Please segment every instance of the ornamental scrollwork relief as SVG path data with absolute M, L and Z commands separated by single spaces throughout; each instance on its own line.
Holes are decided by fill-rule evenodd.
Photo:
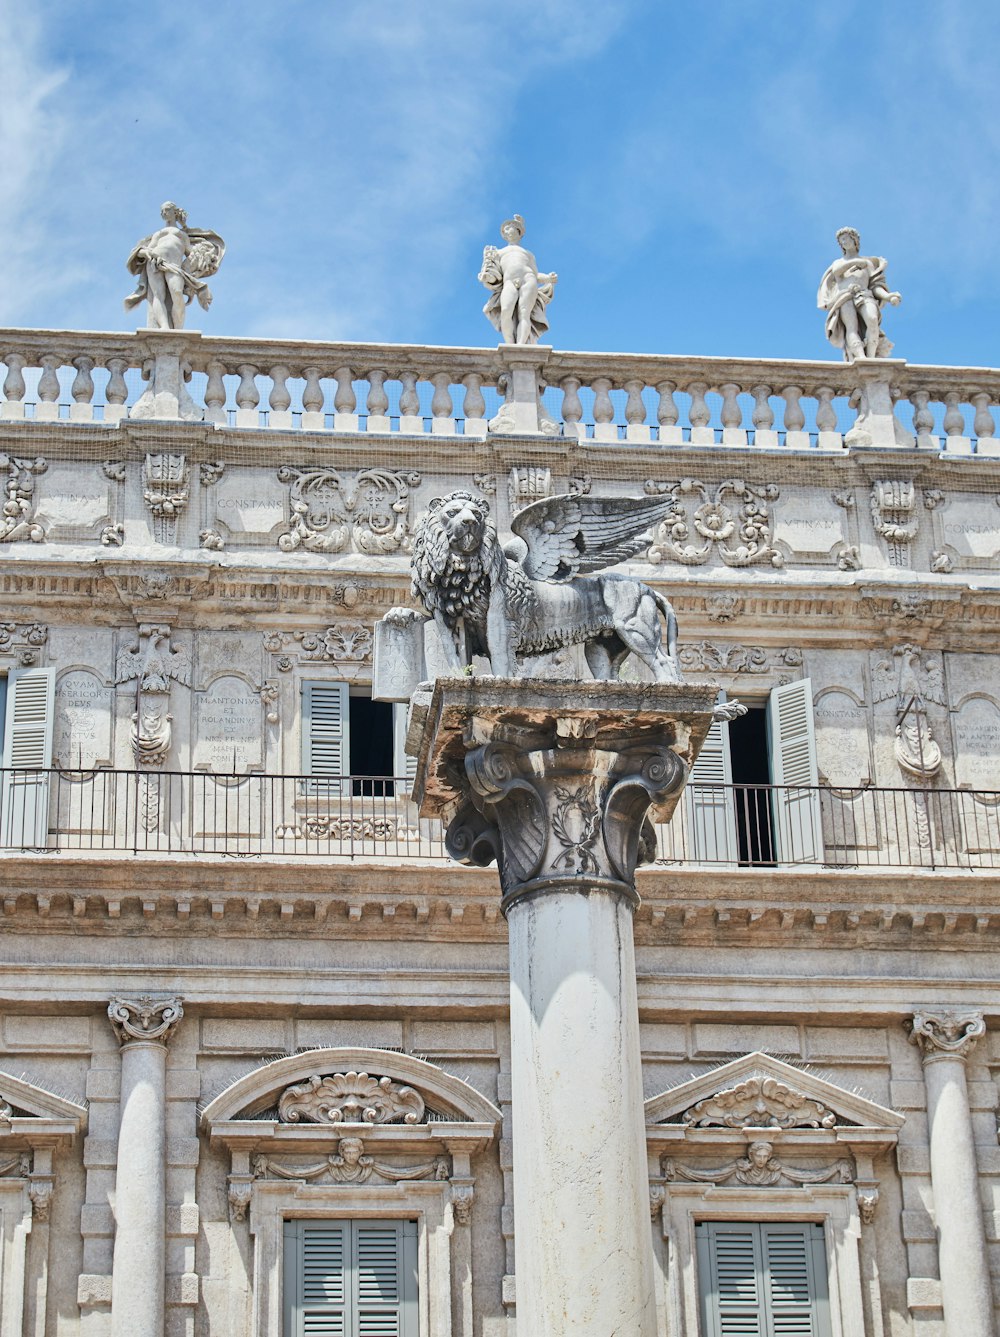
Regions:
M 45 528 L 34 518 L 35 508 L 35 477 L 45 472 L 49 466 L 43 457 L 29 459 L 0 455 L 0 469 L 6 469 L 7 475 L 3 485 L 5 495 L 0 516 L 0 542 L 28 541 L 39 542 L 45 538 Z
M 24 668 L 38 663 L 39 649 L 46 644 L 48 637 L 48 627 L 39 623 L 23 624 L 3 621 L 0 625 L 0 654 L 16 656 L 17 662 Z
M 175 542 L 177 521 L 188 502 L 190 493 L 189 476 L 185 454 L 156 453 L 146 455 L 144 467 L 144 484 L 143 499 L 152 516 L 154 540 L 158 542 L 171 545 Z
M 722 1184 L 731 1181 L 747 1187 L 774 1187 L 786 1184 L 802 1185 L 828 1183 L 850 1184 L 854 1182 L 854 1169 L 850 1161 L 841 1159 L 826 1167 L 818 1169 L 802 1169 L 789 1165 L 775 1157 L 772 1143 L 761 1140 L 749 1144 L 746 1156 L 739 1157 L 719 1167 L 703 1168 L 683 1164 L 671 1158 L 664 1158 L 662 1165 L 664 1178 L 669 1182 L 680 1180 L 699 1183 Z
M 342 1184 L 363 1184 L 369 1182 L 373 1176 L 389 1182 L 449 1179 L 450 1169 L 447 1159 L 442 1157 L 417 1165 L 396 1166 L 386 1163 L 365 1152 L 365 1144 L 362 1138 L 346 1137 L 339 1140 L 336 1151 L 318 1162 L 303 1164 L 296 1161 L 279 1160 L 261 1153 L 254 1156 L 252 1166 L 254 1179 L 320 1180 Z
M 694 1127 L 718 1126 L 731 1128 L 770 1127 L 787 1129 L 803 1127 L 828 1129 L 836 1125 L 838 1116 L 828 1107 L 770 1076 L 753 1076 L 695 1104 L 684 1113 L 681 1123 Z
M 182 1000 L 178 997 L 154 997 L 150 995 L 141 995 L 135 998 L 113 997 L 108 1004 L 108 1017 L 119 1043 L 123 1046 L 132 1041 L 156 1041 L 166 1043 L 173 1030 L 183 1017 Z
M 787 647 L 782 650 L 771 650 L 765 647 L 704 641 L 681 645 L 678 650 L 678 656 L 681 666 L 688 671 L 724 672 L 738 674 L 764 674 L 774 668 L 799 667 L 803 661 L 802 650 L 796 647 Z
M 912 481 L 896 480 L 883 480 L 872 483 L 870 505 L 873 524 L 876 534 L 886 542 L 890 564 L 900 568 L 909 566 L 909 546 L 916 536 L 919 525 L 919 513 L 917 509 L 916 490 Z
M 745 567 L 759 563 L 782 567 L 785 558 L 771 545 L 771 517 L 767 505 L 778 498 L 779 490 L 775 484 L 754 485 L 739 479 L 728 479 L 716 486 L 687 477 L 675 482 L 648 480 L 645 485 L 647 495 L 670 496 L 674 501 L 673 513 L 657 527 L 647 555 L 651 563 L 673 561 L 686 565 L 703 565 L 716 552 L 726 566 Z
M 420 483 L 420 474 L 414 471 L 361 470 L 351 480 L 330 469 L 306 471 L 282 465 L 277 475 L 280 482 L 289 484 L 290 528 L 277 539 L 281 551 L 292 551 L 300 547 L 316 552 L 336 552 L 351 550 L 372 555 L 384 555 L 410 551 L 412 538 L 409 522 L 411 489 Z
M 921 1049 L 925 1062 L 946 1057 L 966 1059 L 986 1030 L 983 1014 L 973 1010 L 943 1010 L 936 1012 L 917 1012 L 905 1023 L 910 1041 Z
M 280 1122 L 348 1123 L 379 1124 L 400 1122 L 411 1125 L 421 1122 L 425 1113 L 425 1104 L 418 1092 L 410 1087 L 393 1082 L 388 1076 L 377 1077 L 364 1072 L 351 1071 L 324 1076 L 312 1073 L 305 1081 L 288 1087 L 279 1099 L 278 1110 Z

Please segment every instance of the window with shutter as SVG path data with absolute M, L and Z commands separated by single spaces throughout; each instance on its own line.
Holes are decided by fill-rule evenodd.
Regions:
M 310 792 L 339 794 L 345 787 L 319 777 L 342 777 L 348 774 L 349 750 L 349 705 L 348 684 L 344 682 L 305 681 L 302 685 L 303 708 L 302 715 L 302 768 L 304 776 L 315 777 L 308 786 Z
M 393 773 L 395 778 L 404 782 L 397 786 L 397 793 L 410 794 L 416 767 L 416 758 L 406 754 L 405 743 L 407 732 L 409 707 L 408 703 L 395 703 L 393 707 L 393 746 L 394 762 Z
M 696 1234 L 702 1337 L 831 1337 L 823 1225 L 810 1222 L 698 1222 Z
M 768 705 L 768 733 L 772 784 L 776 786 L 773 797 L 778 860 L 782 863 L 822 863 L 822 829 L 815 742 L 811 683 L 809 678 L 776 687 L 770 694 Z
M 728 722 L 717 720 L 712 724 L 691 771 L 686 793 L 687 856 L 693 860 L 735 865 L 737 858 L 737 834 Z M 726 692 L 720 691 L 719 702 L 726 701 Z
M 47 844 L 49 773 L 52 763 L 55 675 L 55 668 L 15 670 L 9 674 L 3 750 L 3 782 L 0 797 L 0 830 L 3 845 L 9 847 L 40 847 Z
M 340 1221 L 289 1220 L 284 1226 L 284 1265 L 285 1337 L 417 1337 L 416 1274 L 417 1222 L 352 1220 Z

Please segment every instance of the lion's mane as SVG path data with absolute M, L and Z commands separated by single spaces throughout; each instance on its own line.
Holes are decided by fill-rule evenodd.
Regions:
M 530 586 L 520 568 L 508 562 L 483 505 L 473 494 L 458 492 L 451 495 L 467 501 L 477 511 L 482 523 L 482 537 L 479 546 L 467 555 L 453 552 L 438 508 L 428 511 L 418 523 L 414 538 L 412 560 L 412 592 L 432 615 L 440 613 L 451 630 L 464 617 L 467 629 L 474 632 L 477 652 L 486 652 L 486 624 L 493 591 L 502 591 L 511 623 L 518 624 L 533 602 Z

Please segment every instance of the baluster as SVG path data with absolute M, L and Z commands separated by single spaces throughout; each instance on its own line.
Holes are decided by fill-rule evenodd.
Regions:
M 109 423 L 118 423 L 124 416 L 126 411 L 125 406 L 128 394 L 128 388 L 125 379 L 125 372 L 128 366 L 127 360 L 123 358 L 110 358 L 107 362 L 109 377 L 105 390 L 105 401 L 104 420 Z
M 643 382 L 635 379 L 630 379 L 623 384 L 627 394 L 625 410 L 626 428 L 626 440 L 631 441 L 648 442 L 651 438 L 651 431 L 646 422 L 646 406 L 642 398 Z
M 24 398 L 26 390 L 23 372 L 27 360 L 21 355 L 13 352 L 5 355 L 7 370 L 3 387 L 4 399 L 0 405 L 0 419 L 24 419 Z
M 82 355 L 73 359 L 72 365 L 76 368 L 76 374 L 71 385 L 71 396 L 74 402 L 70 405 L 70 421 L 93 421 L 92 402 L 95 388 L 92 374 L 95 363 L 89 356 Z
M 738 400 L 740 388 L 736 383 L 726 383 L 721 388 L 723 399 L 721 414 L 723 444 L 740 445 L 747 445 L 747 435 L 743 425 L 743 415 Z
M 432 433 L 437 434 L 455 434 L 455 426 L 449 373 L 442 372 L 432 375 L 434 391 L 431 403 L 432 419 Z
M 664 380 L 657 383 L 656 388 L 659 398 L 657 413 L 657 418 L 659 425 L 659 444 L 677 445 L 683 443 L 683 431 L 679 424 L 680 413 L 674 397 L 676 382 Z
M 972 454 L 972 439 L 965 435 L 965 416 L 960 406 L 961 396 L 958 392 L 950 391 L 944 395 L 945 410 L 943 425 L 946 436 L 946 448 L 950 453 L 963 454 Z
M 465 434 L 485 434 L 487 427 L 485 416 L 486 406 L 481 387 L 482 377 L 477 373 L 469 373 L 462 379 L 465 390 L 463 409 Z
M 260 400 L 259 392 L 255 379 L 257 368 L 250 364 L 241 364 L 237 369 L 240 379 L 235 395 L 237 406 L 236 427 L 259 427 L 260 420 L 258 407 Z
M 916 390 L 911 393 L 910 397 L 913 407 L 913 421 L 917 448 L 938 449 L 938 439 L 933 435 L 934 421 L 933 412 L 929 409 L 930 393 L 924 390 Z
M 271 368 L 269 374 L 273 383 L 268 398 L 269 407 L 268 426 L 272 428 L 284 429 L 292 427 L 292 415 L 290 410 L 291 396 L 286 383 L 291 373 L 287 366 L 280 364 Z
M 823 450 L 838 450 L 843 448 L 842 436 L 837 429 L 837 417 L 832 402 L 835 392 L 832 387 L 818 386 L 815 392 L 817 403 L 816 419 L 818 440 L 818 449 Z
M 302 397 L 303 409 L 302 424 L 303 430 L 321 430 L 325 427 L 324 394 L 320 383 L 321 369 L 315 366 L 309 366 L 302 369 L 305 380 Z
M 778 445 L 778 434 L 774 427 L 774 412 L 770 402 L 771 386 L 760 384 L 750 390 L 755 400 L 751 416 L 755 431 L 754 445 L 761 448 L 772 448 Z
M 223 426 L 227 425 L 226 400 L 227 395 L 224 379 L 226 368 L 221 362 L 214 360 L 207 365 L 207 380 L 205 392 L 206 420 Z
M 785 403 L 784 416 L 785 439 L 784 444 L 787 448 L 798 449 L 808 449 L 810 445 L 809 434 L 804 431 L 805 417 L 801 404 L 802 388 L 791 384 L 781 391 Z
M 43 372 L 38 384 L 39 401 L 36 406 L 35 418 L 39 420 L 50 421 L 57 421 L 59 414 L 58 398 L 60 391 L 57 369 L 61 364 L 61 359 L 51 355 L 42 355 L 41 362 Z
M 366 430 L 370 432 L 386 433 L 392 429 L 388 414 L 389 400 L 384 384 L 388 373 L 382 369 L 370 369 L 367 375 L 369 386 L 366 402 L 366 411 L 367 415 Z
M 977 439 L 976 451 L 977 455 L 992 456 L 1000 455 L 1000 443 L 996 436 L 996 426 L 991 408 L 991 396 L 984 392 L 977 392 L 970 398 L 975 408 L 974 429 Z
M 340 431 L 358 431 L 358 420 L 356 411 L 357 399 L 353 384 L 353 377 L 351 367 L 343 366 L 335 370 L 336 386 L 334 401 L 334 429 Z
M 687 390 L 691 398 L 689 413 L 689 420 L 691 425 L 690 440 L 692 444 L 714 444 L 715 440 L 714 432 L 710 425 L 711 412 L 705 398 L 708 388 L 705 383 L 694 383 L 687 386 Z
M 593 409 L 595 426 L 594 440 L 613 441 L 618 439 L 617 427 L 614 421 L 615 413 L 614 406 L 610 396 L 612 381 L 607 378 L 598 378 L 593 381 L 594 401 Z
M 400 414 L 400 431 L 413 434 L 423 434 L 423 419 L 420 413 L 419 395 L 416 389 L 417 374 L 412 372 L 405 372 L 401 374 Z
M 579 394 L 581 383 L 580 379 L 570 375 L 562 380 L 563 397 L 562 414 L 564 425 L 564 435 L 570 439 L 586 439 L 586 429 L 582 422 L 583 409 Z

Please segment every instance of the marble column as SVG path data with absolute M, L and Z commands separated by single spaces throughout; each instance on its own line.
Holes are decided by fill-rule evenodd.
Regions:
M 908 1024 L 911 1039 L 922 1051 L 928 1113 L 932 1191 L 938 1237 L 939 1263 L 945 1330 L 949 1337 L 994 1337 L 996 1330 L 973 1129 L 965 1074 L 966 1058 L 986 1029 L 981 1013 L 973 1011 L 917 1012 Z
M 162 1337 L 164 1330 L 166 1207 L 165 1181 L 166 1095 L 166 1047 L 172 1031 L 183 1015 L 180 998 L 112 998 L 107 1012 L 121 1046 L 120 1122 L 117 1154 L 111 1324 L 112 1337 Z
M 665 818 L 673 808 L 712 717 L 716 688 L 659 684 L 439 679 L 429 705 L 414 704 L 424 724 L 415 789 L 422 814 L 451 814 L 446 840 L 452 857 L 481 866 L 497 859 L 510 944 L 516 1299 L 517 1327 L 533 1337 L 654 1337 L 656 1327 L 632 917 L 636 906 L 635 867 L 655 856 L 655 835 L 646 815 L 654 803 Z

